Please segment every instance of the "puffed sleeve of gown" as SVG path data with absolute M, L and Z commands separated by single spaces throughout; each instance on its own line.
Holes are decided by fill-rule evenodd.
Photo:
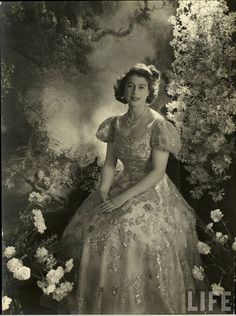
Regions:
M 152 131 L 151 138 L 151 147 L 154 148 L 161 150 L 171 152 L 169 153 L 177 154 L 180 152 L 181 146 L 181 141 L 179 133 L 176 128 L 170 121 L 164 120 L 156 120 L 155 124 Z
M 114 132 L 115 116 L 113 116 L 105 119 L 99 126 L 97 130 L 96 135 L 97 139 L 98 139 L 103 142 L 112 142 L 113 140 Z

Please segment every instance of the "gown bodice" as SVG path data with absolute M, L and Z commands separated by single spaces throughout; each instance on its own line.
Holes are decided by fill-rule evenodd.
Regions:
M 99 127 L 96 134 L 98 139 L 104 142 L 113 142 L 114 150 L 116 156 L 122 163 L 124 167 L 120 180 L 120 182 L 126 182 L 127 185 L 136 183 L 151 171 L 152 167 L 152 149 L 155 148 L 161 150 L 168 151 L 175 154 L 179 152 L 181 147 L 181 143 L 179 135 L 173 124 L 160 116 L 155 119 L 139 132 L 138 135 L 133 135 L 125 136 L 118 127 L 117 121 L 119 117 L 110 117 L 103 121 Z

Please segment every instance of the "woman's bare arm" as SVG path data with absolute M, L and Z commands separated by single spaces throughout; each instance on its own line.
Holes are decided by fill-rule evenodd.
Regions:
M 107 144 L 107 148 L 105 161 L 101 172 L 101 177 L 99 185 L 99 191 L 101 195 L 107 195 L 109 191 L 111 185 L 113 181 L 115 170 L 117 162 L 117 157 L 115 156 L 113 144 L 112 142 L 108 142 Z

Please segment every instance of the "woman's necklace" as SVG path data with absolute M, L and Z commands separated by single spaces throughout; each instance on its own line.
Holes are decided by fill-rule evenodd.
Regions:
M 127 115 L 126 119 L 126 123 L 128 127 L 133 127 L 135 125 L 141 120 L 145 113 L 147 109 L 147 105 L 144 110 L 135 120 L 131 121 L 129 119 Z

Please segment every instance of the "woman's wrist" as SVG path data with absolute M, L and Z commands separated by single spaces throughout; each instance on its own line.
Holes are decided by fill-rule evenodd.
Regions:
M 109 189 L 107 188 L 99 187 L 98 190 L 100 193 L 108 193 L 109 191 Z
M 133 187 L 131 187 L 129 188 L 122 193 L 124 196 L 124 197 L 126 200 L 127 201 L 133 198 L 137 195 Z
M 120 194 L 123 200 L 124 199 L 126 203 L 131 197 L 130 197 L 128 192 L 126 191 L 128 190 L 125 191 Z

